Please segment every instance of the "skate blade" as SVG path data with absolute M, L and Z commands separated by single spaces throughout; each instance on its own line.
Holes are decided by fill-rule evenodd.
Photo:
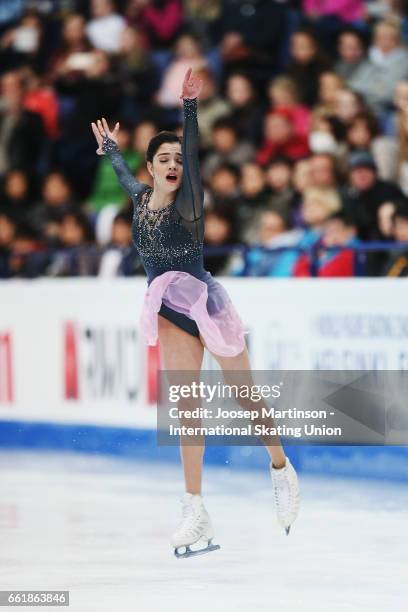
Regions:
M 220 545 L 212 544 L 210 539 L 208 543 L 207 547 L 198 550 L 194 550 L 189 546 L 184 546 L 176 548 L 174 552 L 175 556 L 179 559 L 192 557 L 205 554 L 220 549 Z M 179 552 L 180 549 L 185 549 L 185 552 Z
M 287 535 L 289 535 L 290 530 L 291 526 L 287 527 L 285 527 L 286 536 Z

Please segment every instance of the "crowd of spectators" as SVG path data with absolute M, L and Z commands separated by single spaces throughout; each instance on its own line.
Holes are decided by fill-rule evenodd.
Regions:
M 89 124 L 102 116 L 112 123 L 120 121 L 119 145 L 132 171 L 142 182 L 151 183 L 143 159 L 149 139 L 161 128 L 181 132 L 180 86 L 186 69 L 191 66 L 204 82 L 199 104 L 200 152 L 205 198 L 205 222 L 206 268 L 215 274 L 262 276 L 352 276 L 356 269 L 355 246 L 387 241 L 387 250 L 360 254 L 363 273 L 370 275 L 408 276 L 408 21 L 406 0 L 129 0 L 10 0 L 0 5 L 0 278 L 48 276 L 144 274 L 141 262 L 131 242 L 132 204 L 117 182 L 108 158 L 95 155 L 96 144 Z

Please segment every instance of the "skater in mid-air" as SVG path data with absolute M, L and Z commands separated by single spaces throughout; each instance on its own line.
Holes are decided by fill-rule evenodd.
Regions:
M 174 371 L 201 372 L 204 348 L 208 349 L 222 368 L 226 382 L 231 372 L 245 373 L 241 384 L 252 385 L 251 369 L 244 336 L 245 328 L 224 287 L 204 269 L 203 260 L 204 219 L 203 214 L 203 191 L 201 183 L 198 155 L 197 103 L 202 85 L 189 68 L 184 78 L 180 97 L 183 101 L 184 122 L 182 139 L 172 132 L 162 131 L 151 139 L 146 152 L 147 168 L 153 180 L 153 187 L 136 180 L 128 167 L 117 146 L 119 123 L 111 131 L 104 118 L 91 125 L 98 144 L 97 154 L 108 155 L 121 185 L 132 199 L 134 210 L 132 229 L 134 243 L 142 259 L 147 276 L 148 285 L 141 317 L 141 330 L 147 344 L 155 344 L 159 339 L 162 367 L 169 376 Z M 186 491 L 182 501 L 182 519 L 171 539 L 177 557 L 185 557 L 218 549 L 218 545 L 212 544 L 214 533 L 201 493 L 204 440 L 200 438 L 199 443 L 192 445 L 180 443 Z M 278 520 L 287 533 L 299 512 L 299 487 L 296 473 L 277 438 L 272 445 L 264 441 L 270 457 L 270 470 Z M 206 547 L 193 550 L 190 546 L 199 545 L 206 543 Z

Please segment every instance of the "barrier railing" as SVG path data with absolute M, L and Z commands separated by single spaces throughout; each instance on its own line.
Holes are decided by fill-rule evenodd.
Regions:
M 26 276 L 32 278 L 44 275 L 43 268 L 47 267 L 46 276 L 96 276 L 96 273 L 72 272 L 78 269 L 80 260 L 97 262 L 106 253 L 108 249 L 94 245 L 63 249 L 53 249 L 28 252 L 13 251 L 10 255 L 0 254 L 0 278 L 11 278 L 15 276 Z M 322 251 L 327 252 L 353 251 L 353 266 L 354 276 L 365 276 L 367 272 L 367 254 L 372 253 L 382 253 L 392 251 L 407 251 L 408 257 L 408 242 L 401 243 L 386 241 L 376 241 L 374 242 L 364 242 L 342 247 L 326 247 L 320 244 L 307 247 L 291 246 L 271 248 L 260 246 L 256 246 L 257 251 L 276 255 L 282 253 L 292 252 L 309 256 L 311 276 L 317 276 L 319 268 L 319 255 Z M 242 269 L 236 276 L 248 276 L 249 266 L 249 260 L 248 255 L 254 247 L 242 244 L 214 247 L 205 246 L 203 250 L 205 258 L 233 255 L 241 255 L 243 264 Z M 119 275 L 131 276 L 139 273 L 143 275 L 142 264 L 134 247 L 116 248 L 122 256 L 117 271 Z M 51 269 L 58 259 L 61 263 L 62 274 Z M 22 268 L 11 264 L 17 260 L 22 261 Z M 140 269 L 135 273 L 135 264 L 138 268 L 138 259 Z M 17 273 L 24 267 L 25 274 Z M 10 273 L 3 273 L 6 269 Z

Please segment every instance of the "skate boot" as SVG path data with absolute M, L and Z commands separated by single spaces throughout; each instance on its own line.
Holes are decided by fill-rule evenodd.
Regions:
M 214 535 L 209 515 L 204 506 L 202 496 L 198 494 L 194 494 L 186 493 L 182 500 L 182 519 L 176 531 L 171 538 L 171 542 L 175 549 L 175 556 L 178 558 L 185 558 L 217 550 L 221 546 L 212 544 L 212 539 Z M 204 547 L 201 545 L 204 541 L 208 545 Z
M 284 467 L 280 469 L 275 468 L 270 463 L 270 468 L 278 520 L 285 530 L 288 536 L 290 527 L 298 515 L 300 502 L 300 496 L 298 478 L 296 473 L 288 457 L 286 457 L 286 463 Z

